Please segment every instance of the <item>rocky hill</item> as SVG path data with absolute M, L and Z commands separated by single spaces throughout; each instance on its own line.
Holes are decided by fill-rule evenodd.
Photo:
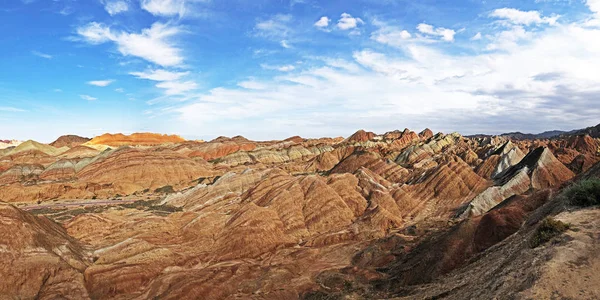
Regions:
M 91 140 L 91 139 L 74 135 L 65 135 L 60 137 L 55 141 L 49 144 L 50 145 L 57 148 L 66 147 L 64 146 L 71 148 L 78 146 L 87 142 Z

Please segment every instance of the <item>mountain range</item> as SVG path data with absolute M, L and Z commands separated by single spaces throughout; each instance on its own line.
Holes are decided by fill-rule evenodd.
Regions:
M 252 141 L 241 136 L 216 138 L 210 141 L 189 141 L 178 136 L 149 133 L 107 134 L 92 138 L 64 135 L 49 145 L 30 140 L 0 150 L 0 294 L 8 298 L 34 299 L 426 299 L 599 299 L 598 282 L 600 211 L 575 205 L 573 189 L 600 189 L 600 141 L 597 126 L 569 133 L 550 132 L 523 140 L 519 134 L 465 137 L 457 133 L 438 133 L 406 129 L 380 133 L 360 130 L 348 137 L 308 139 L 297 136 L 275 141 Z

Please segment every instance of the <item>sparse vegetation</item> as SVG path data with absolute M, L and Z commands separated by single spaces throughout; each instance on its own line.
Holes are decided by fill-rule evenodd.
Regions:
M 575 184 L 568 189 L 565 193 L 565 195 L 572 205 L 583 207 L 593 206 L 600 205 L 600 179 L 596 178 L 581 181 Z
M 337 300 L 343 298 L 339 295 L 335 294 L 328 294 L 324 292 L 320 291 L 312 291 L 308 292 L 302 296 L 302 299 L 307 300 Z
M 540 224 L 531 240 L 531 247 L 535 248 L 551 240 L 555 237 L 561 234 L 571 228 L 571 225 L 549 217 L 543 220 Z
M 175 192 L 174 188 L 171 185 L 167 185 L 157 189 L 153 192 L 158 193 L 168 194 L 175 193 Z

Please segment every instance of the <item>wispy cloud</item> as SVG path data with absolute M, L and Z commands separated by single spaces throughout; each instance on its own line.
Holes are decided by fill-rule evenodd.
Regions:
M 261 64 L 261 68 L 268 70 L 275 70 L 283 72 L 289 72 L 295 70 L 295 66 L 291 65 L 286 65 L 276 66 L 265 64 Z
M 442 40 L 450 42 L 454 41 L 454 37 L 456 33 L 454 30 L 441 27 L 435 28 L 431 25 L 424 23 L 422 23 L 417 26 L 417 30 L 422 33 L 428 35 L 437 36 L 441 36 Z
M 171 39 L 182 32 L 181 28 L 177 26 L 156 22 L 149 28 L 142 30 L 141 33 L 131 33 L 123 31 L 113 30 L 109 27 L 100 23 L 92 22 L 77 29 L 77 33 L 85 41 L 91 44 L 100 44 L 108 42 L 114 42 L 117 46 L 119 52 L 125 56 L 133 56 L 141 58 L 161 66 L 177 66 L 182 64 L 184 59 L 180 50 Z
M 26 112 L 26 110 L 18 108 L 13 107 L 1 106 L 0 107 L 0 111 L 7 112 Z
M 53 57 L 53 55 L 48 54 L 37 51 L 33 50 L 35 51 L 31 51 L 32 54 L 39 57 L 47 59 L 52 59 Z
M 194 4 L 199 3 L 203 3 L 211 1 L 209 0 L 141 0 L 140 3 L 142 9 L 156 16 L 177 16 L 182 17 L 192 15 L 195 13 L 194 8 Z
M 127 2 L 126 1 L 118 0 L 106 0 L 108 1 L 104 1 L 105 9 L 111 16 L 128 11 L 129 10 L 129 6 Z
M 98 80 L 94 81 L 88 81 L 87 84 L 100 87 L 105 87 L 109 85 L 115 81 L 113 80 Z
M 551 17 L 542 17 L 539 11 L 522 11 L 517 9 L 511 8 L 500 8 L 502 9 L 497 9 L 490 13 L 490 17 L 498 18 L 499 19 L 503 19 L 505 23 L 509 24 L 520 25 L 544 24 L 554 25 L 559 17 L 560 16 L 555 15 Z
M 146 79 L 156 81 L 175 81 L 189 74 L 189 72 L 173 72 L 161 69 L 152 69 L 142 72 L 131 72 L 129 74 L 137 77 L 141 79 Z
M 160 88 L 165 90 L 165 94 L 168 95 L 183 95 L 190 91 L 192 91 L 196 89 L 197 88 L 197 84 L 195 82 L 191 81 L 178 82 L 176 81 L 164 81 L 166 82 L 161 82 L 156 85 L 156 87 Z
M 98 99 L 96 98 L 88 95 L 82 94 L 84 95 L 80 95 L 80 98 L 84 100 L 90 101 L 94 101 Z
M 382 26 L 371 35 L 371 40 L 381 44 L 376 47 L 377 51 L 366 49 L 355 51 L 351 60 L 339 60 L 332 57 L 296 66 L 294 72 L 274 75 L 270 78 L 252 79 L 239 82 L 236 87 L 218 87 L 204 93 L 174 109 L 181 122 L 193 130 L 204 128 L 219 128 L 219 134 L 259 134 L 257 130 L 262 131 L 265 137 L 271 137 L 273 123 L 281 131 L 298 133 L 298 124 L 302 124 L 302 134 L 325 135 L 361 127 L 393 129 L 398 118 L 403 119 L 403 126 L 416 127 L 426 124 L 442 130 L 461 130 L 466 133 L 521 129 L 536 131 L 560 125 L 574 128 L 595 122 L 600 111 L 596 105 L 600 98 L 600 76 L 596 70 L 600 67 L 600 43 L 589 42 L 600 40 L 600 32 L 595 28 L 587 28 L 576 22 L 559 26 L 546 26 L 530 31 L 517 24 L 530 22 L 516 18 L 510 27 L 499 31 L 475 34 L 482 41 L 475 46 L 479 50 L 472 54 L 456 53 L 446 50 L 447 44 L 437 43 L 437 39 L 453 41 L 456 31 L 423 23 L 412 33 L 400 27 Z M 490 49 L 489 45 L 500 45 L 512 39 L 512 47 Z M 261 65 L 265 69 L 275 69 L 285 66 Z M 488 24 L 493 27 L 496 17 L 491 17 Z M 346 119 L 349 113 L 356 117 L 351 120 Z M 364 99 L 369 99 L 369 105 L 365 106 Z
M 289 26 L 293 19 L 292 15 L 288 14 L 277 14 L 268 19 L 257 22 L 254 29 L 256 35 L 264 37 L 271 38 L 281 39 L 287 37 L 292 32 L 292 28 Z
M 155 85 L 158 88 L 163 89 L 166 96 L 184 95 L 189 92 L 195 90 L 198 86 L 196 82 L 188 80 L 186 81 L 181 81 L 182 78 L 189 75 L 191 72 L 175 72 L 169 71 L 162 69 L 149 69 L 142 72 L 131 72 L 130 74 L 140 79 L 143 79 L 160 82 Z
M 288 49 L 292 48 L 292 47 L 287 40 L 282 40 L 280 43 L 280 45 L 284 48 Z

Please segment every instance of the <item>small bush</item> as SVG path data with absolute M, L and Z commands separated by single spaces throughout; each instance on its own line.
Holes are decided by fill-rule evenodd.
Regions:
M 569 229 L 570 229 L 571 225 L 551 218 L 545 218 L 540 224 L 531 240 L 531 244 L 532 248 L 537 247 L 547 242 Z
M 565 195 L 572 205 L 583 207 L 591 206 L 600 205 L 600 179 L 595 178 L 581 181 L 575 184 L 568 189 L 565 193 Z

